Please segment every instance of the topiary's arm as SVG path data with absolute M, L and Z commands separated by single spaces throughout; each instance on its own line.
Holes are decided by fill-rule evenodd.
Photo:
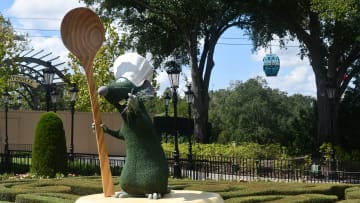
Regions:
M 113 130 L 109 128 L 104 124 L 99 125 L 103 128 L 104 132 L 114 137 L 119 139 L 124 140 L 124 137 L 120 131 L 121 130 Z

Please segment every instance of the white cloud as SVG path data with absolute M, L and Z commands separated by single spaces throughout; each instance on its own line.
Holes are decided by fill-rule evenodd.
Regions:
M 300 93 L 304 95 L 313 96 L 317 95 L 316 94 L 315 78 L 311 68 L 303 66 L 297 66 L 292 69 L 288 74 L 282 76 L 276 77 L 272 77 L 266 78 L 267 81 L 269 86 L 273 88 L 276 88 L 289 93 L 291 96 L 291 94 Z
M 298 42 L 292 42 L 288 44 L 288 49 L 281 49 L 276 46 L 272 46 L 272 53 L 278 55 L 280 59 L 280 69 L 279 73 L 277 77 L 266 77 L 269 87 L 279 89 L 283 91 L 287 92 L 291 95 L 292 94 L 299 93 L 304 95 L 315 96 L 316 92 L 315 79 L 314 74 L 307 58 L 301 61 L 299 54 Z M 258 52 L 252 55 L 252 60 L 261 62 L 266 53 L 270 53 L 270 50 L 260 49 Z M 265 77 L 265 73 L 260 73 L 258 74 Z
M 59 60 L 63 62 L 67 61 L 68 60 L 67 56 L 69 52 L 64 46 L 60 38 L 58 37 L 53 37 L 49 38 L 32 38 L 30 43 L 35 50 L 41 50 L 43 49 L 46 53 L 48 52 L 52 52 L 54 56 L 60 56 Z
M 49 0 L 45 2 L 42 0 L 15 0 L 11 7 L 7 10 L 7 14 L 12 16 L 30 18 L 28 17 L 37 18 L 61 18 L 69 10 L 76 7 L 85 6 L 77 0 Z
M 14 0 L 14 1 L 10 8 L 5 11 L 5 14 L 12 17 L 12 23 L 15 29 L 21 32 L 25 32 L 28 34 L 30 41 L 29 47 L 34 49 L 34 53 L 43 50 L 45 51 L 37 56 L 51 52 L 53 54 L 43 60 L 47 60 L 59 56 L 61 57 L 58 60 L 54 61 L 53 65 L 59 63 L 68 61 L 67 55 L 68 51 L 63 44 L 60 35 L 60 26 L 63 16 L 70 10 L 77 7 L 86 6 L 82 3 L 79 3 L 78 0 L 50 0 L 45 2 L 41 0 Z

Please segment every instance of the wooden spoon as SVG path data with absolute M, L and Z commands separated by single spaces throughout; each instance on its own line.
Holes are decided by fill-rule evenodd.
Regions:
M 64 17 L 61 24 L 61 36 L 64 44 L 80 61 L 85 71 L 90 95 L 93 118 L 93 121 L 95 125 L 97 144 L 99 154 L 103 191 L 106 198 L 114 194 L 113 182 L 109 164 L 108 156 L 104 139 L 104 134 L 102 128 L 100 127 L 101 121 L 99 106 L 97 99 L 97 94 L 93 74 L 93 61 L 104 40 L 105 36 L 104 28 L 99 18 L 91 9 L 81 7 L 70 10 Z

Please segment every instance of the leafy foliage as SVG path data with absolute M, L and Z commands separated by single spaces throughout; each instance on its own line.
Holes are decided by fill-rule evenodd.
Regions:
M 251 26 L 248 27 L 248 33 L 254 41 L 255 48 L 267 46 L 274 39 L 280 42 L 280 46 L 284 46 L 286 41 L 296 39 L 300 42 L 300 53 L 301 58 L 307 57 L 309 60 L 314 72 L 317 90 L 318 130 L 318 135 L 320 142 L 330 141 L 333 134 L 336 130 L 336 124 L 332 129 L 330 126 L 336 119 L 337 113 L 330 114 L 332 108 L 336 109 L 337 103 L 340 99 L 344 91 L 353 77 L 359 73 L 360 69 L 353 65 L 358 64 L 360 47 L 359 38 L 360 28 L 359 23 L 360 15 L 360 9 L 358 1 L 352 0 L 331 0 L 327 1 L 315 0 L 280 1 L 259 0 L 249 2 L 247 9 L 251 18 Z M 326 88 L 333 87 L 336 89 L 335 102 L 330 102 L 326 94 Z M 243 1 L 230 1 L 233 6 L 242 6 Z
M 235 182 L 213 181 L 209 180 L 197 181 L 182 179 L 169 179 L 169 188 L 179 190 L 198 190 L 208 192 L 215 192 L 221 195 L 225 203 L 236 202 L 263 202 L 261 201 L 271 202 L 335 202 L 339 199 L 343 199 L 344 193 L 349 202 L 357 202 L 359 197 L 356 193 L 360 188 L 354 185 L 336 184 L 338 185 L 322 183 L 317 184 L 309 183 L 259 182 Z M 59 179 L 45 179 L 17 180 L 4 180 L 0 185 L 0 196 L 1 202 L 18 202 L 18 198 L 21 202 L 75 202 L 75 199 L 83 195 L 88 195 L 102 192 L 101 183 L 101 178 L 97 176 L 91 177 L 71 177 Z M 117 190 L 121 189 L 119 187 L 118 177 L 113 177 L 116 189 Z
M 8 85 L 7 82 L 8 77 L 13 73 L 16 72 L 16 67 L 11 60 L 11 59 L 15 58 L 17 54 L 26 48 L 27 42 L 28 41 L 21 41 L 17 39 L 21 36 L 17 36 L 14 29 L 11 24 L 10 20 L 6 19 L 0 14 L 0 42 L 1 40 L 0 47 L 0 89 L 4 89 Z
M 104 24 L 106 31 L 106 40 L 103 45 L 98 52 L 95 58 L 93 68 L 94 66 L 94 76 L 97 88 L 110 83 L 110 81 L 114 80 L 114 76 L 111 70 L 113 63 L 117 57 L 123 54 L 123 48 L 122 44 L 124 39 L 119 36 L 114 27 L 112 27 L 110 22 L 105 22 Z M 73 83 L 77 84 L 79 90 L 75 108 L 79 111 L 90 111 L 91 109 L 88 86 L 87 85 L 87 81 L 84 72 L 80 67 L 80 63 L 76 57 L 70 53 L 68 57 L 72 60 L 69 64 L 74 73 L 70 79 Z M 104 112 L 110 112 L 115 111 L 114 107 L 104 100 L 104 98 L 98 97 L 100 105 L 100 110 Z
M 312 98 L 299 95 L 288 96 L 283 92 L 267 87 L 265 80 L 258 77 L 247 81 L 244 83 L 237 81 L 231 84 L 230 88 L 213 92 L 211 98 L 209 115 L 214 131 L 213 139 L 221 143 L 240 142 L 253 142 L 261 144 L 273 144 L 278 143 L 288 148 L 290 154 L 310 153 L 316 141 L 314 137 L 315 131 L 315 112 Z
M 66 174 L 67 168 L 67 150 L 66 145 L 65 132 L 63 126 L 62 121 L 54 112 L 48 112 L 43 114 L 38 122 L 35 132 L 35 137 L 32 150 L 31 169 L 32 173 L 34 173 L 40 176 L 44 176 L 55 177 L 56 173 Z
M 194 156 L 209 156 L 211 157 L 216 156 L 235 157 L 239 158 L 258 159 L 279 159 L 284 155 L 279 144 L 262 145 L 255 143 L 241 143 L 239 144 L 233 143 L 229 144 L 194 144 L 192 147 L 192 152 Z M 180 143 L 179 146 L 180 158 L 187 158 L 188 152 L 188 143 Z M 162 143 L 165 152 L 169 154 L 174 151 L 174 143 Z
M 151 53 L 155 68 L 163 68 L 168 60 L 174 60 L 180 65 L 189 65 L 191 69 L 193 90 L 195 98 L 194 102 L 195 118 L 195 134 L 196 140 L 203 142 L 208 142 L 207 132 L 209 95 L 208 95 L 209 83 L 212 71 L 215 65 L 213 58 L 215 47 L 217 42 L 220 37 L 228 28 L 236 26 L 242 27 L 247 18 L 243 17 L 240 13 L 238 7 L 231 7 L 224 1 L 219 0 L 215 1 L 198 0 L 194 1 L 149 1 L 145 0 L 131 1 L 127 0 L 123 1 L 109 0 L 104 1 L 94 0 L 82 0 L 89 5 L 99 5 L 97 10 L 100 15 L 105 18 L 116 19 L 122 29 L 128 33 L 128 49 L 134 49 L 141 54 Z
M 329 0 L 325 1 L 319 0 L 312 0 L 312 4 L 311 7 L 313 11 L 319 13 L 322 18 L 327 19 L 335 19 L 341 21 L 345 21 L 349 19 L 358 15 L 358 6 L 360 6 L 357 0 Z

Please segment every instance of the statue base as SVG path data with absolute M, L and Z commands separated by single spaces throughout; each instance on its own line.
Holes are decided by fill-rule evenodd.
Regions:
M 171 190 L 171 192 L 163 196 L 163 198 L 155 200 L 146 198 L 147 197 L 141 198 L 125 198 L 105 197 L 103 193 L 99 194 L 90 195 L 81 197 L 75 203 L 120 203 L 118 202 L 125 203 L 179 203 L 183 202 L 190 203 L 225 203 L 221 196 L 216 193 L 204 192 L 200 191 L 182 190 Z

